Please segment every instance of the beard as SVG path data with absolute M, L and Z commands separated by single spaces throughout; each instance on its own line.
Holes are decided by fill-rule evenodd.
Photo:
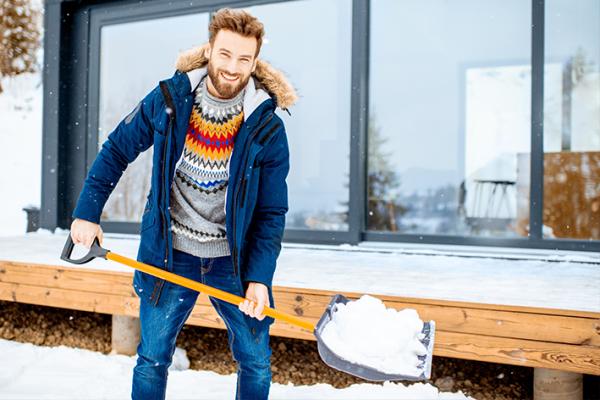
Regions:
M 216 90 L 221 98 L 228 99 L 235 97 L 240 91 L 244 89 L 248 82 L 251 76 L 250 74 L 244 78 L 241 74 L 231 74 L 227 73 L 227 75 L 234 76 L 234 75 L 238 77 L 237 84 L 229 82 L 222 78 L 221 73 L 225 73 L 227 72 L 220 69 L 215 69 L 209 60 L 208 67 L 208 74 L 211 81 Z

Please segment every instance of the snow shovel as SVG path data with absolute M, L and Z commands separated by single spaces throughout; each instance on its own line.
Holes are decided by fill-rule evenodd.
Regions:
M 339 304 L 346 304 L 349 300 L 341 294 L 336 294 L 331 300 L 316 326 L 311 322 L 277 310 L 270 307 L 264 307 L 263 314 L 313 332 L 316 338 L 320 357 L 328 366 L 343 372 L 371 381 L 387 381 L 400 380 L 413 381 L 426 380 L 430 378 L 435 330 L 435 321 L 424 322 L 422 342 L 427 349 L 427 355 L 418 357 L 423 361 L 420 367 L 423 371 L 417 376 L 412 376 L 386 373 L 369 366 L 347 361 L 333 352 L 324 342 L 322 338 L 322 333 L 325 327 L 330 321 Z M 156 277 L 208 295 L 237 306 L 246 299 L 212 287 L 167 271 L 115 253 L 100 246 L 97 237 L 94 241 L 88 253 L 79 259 L 72 259 L 71 255 L 74 248 L 74 244 L 69 233 L 61 255 L 62 260 L 75 264 L 84 264 L 96 258 L 102 258 L 120 263 Z

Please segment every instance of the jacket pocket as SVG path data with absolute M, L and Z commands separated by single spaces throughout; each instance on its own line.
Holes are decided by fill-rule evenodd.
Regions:
M 155 122 L 154 127 L 154 134 L 159 136 L 164 137 L 167 135 L 170 122 L 169 123 L 169 119 L 164 117 L 164 116 L 168 115 L 166 112 L 166 107 L 163 111 L 163 117 L 160 118 Z
M 150 204 L 148 201 L 146 208 L 146 209 L 143 214 L 141 223 L 140 228 L 140 233 L 144 232 L 150 228 L 155 225 L 155 213 L 151 212 L 152 208 L 149 204 Z
M 144 210 L 143 209 L 142 217 L 149 212 L 151 208 L 152 196 L 152 189 L 151 189 L 148 194 Z

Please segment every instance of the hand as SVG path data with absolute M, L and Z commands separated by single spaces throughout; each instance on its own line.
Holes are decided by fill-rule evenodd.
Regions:
M 75 219 L 72 223 L 70 233 L 72 239 L 74 244 L 80 244 L 84 246 L 89 249 L 93 243 L 95 238 L 97 237 L 101 245 L 103 238 L 103 233 L 102 229 L 99 224 L 97 224 L 81 219 Z
M 263 320 L 266 315 L 262 315 L 265 305 L 268 307 L 270 306 L 268 291 L 267 285 L 255 282 L 250 282 L 245 296 L 246 300 L 238 305 L 239 309 L 246 314 L 259 320 Z

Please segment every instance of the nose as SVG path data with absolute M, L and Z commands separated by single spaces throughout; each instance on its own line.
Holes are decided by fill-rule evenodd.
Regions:
M 239 68 L 236 60 L 231 59 L 224 65 L 223 70 L 224 72 L 230 75 L 238 75 Z

